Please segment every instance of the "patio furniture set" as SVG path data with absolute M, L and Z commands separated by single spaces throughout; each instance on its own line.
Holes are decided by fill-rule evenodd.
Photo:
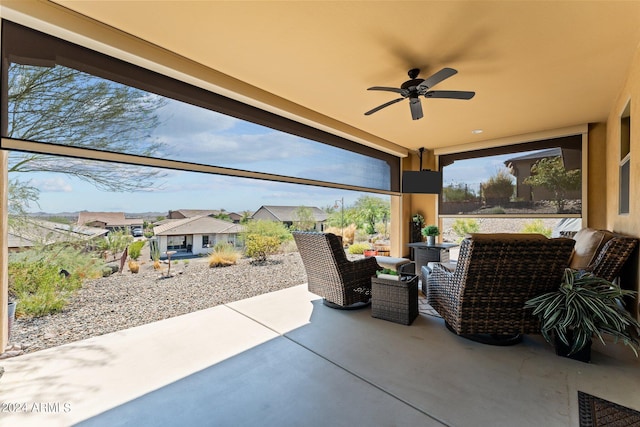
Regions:
M 617 280 L 622 268 L 638 244 L 638 239 L 607 231 L 585 228 L 572 237 L 548 238 L 542 235 L 511 233 L 472 234 L 461 241 L 459 257 L 456 263 L 448 263 L 446 258 L 434 260 L 416 259 L 416 263 L 404 258 L 382 257 L 369 257 L 352 261 L 347 258 L 340 237 L 329 233 L 293 232 L 307 274 L 309 291 L 322 297 L 324 304 L 336 308 L 357 308 L 371 304 L 372 316 L 407 325 L 411 324 L 418 314 L 418 283 L 422 280 L 422 288 L 427 297 L 427 301 L 444 320 L 447 328 L 458 335 L 488 344 L 509 345 L 519 342 L 523 334 L 540 334 L 540 320 L 524 309 L 525 302 L 538 295 L 557 289 L 566 268 L 588 271 L 609 281 Z M 400 280 L 376 277 L 376 272 L 384 268 L 396 270 Z M 455 245 L 447 244 L 423 252 L 424 256 L 435 256 Z

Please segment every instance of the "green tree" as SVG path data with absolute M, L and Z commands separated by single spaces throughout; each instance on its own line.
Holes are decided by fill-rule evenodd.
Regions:
M 62 66 L 46 67 L 12 64 L 9 68 L 7 105 L 9 118 L 7 134 L 10 138 L 47 142 L 108 151 L 121 152 L 143 156 L 151 156 L 159 150 L 160 144 L 151 140 L 148 134 L 160 124 L 156 112 L 166 102 L 163 98 L 143 91 L 93 76 L 83 72 Z M 33 172 L 50 172 L 75 177 L 93 184 L 100 190 L 126 192 L 146 190 L 157 184 L 157 179 L 164 175 L 159 170 L 128 165 L 58 157 L 34 153 L 12 152 L 9 157 L 8 171 L 11 175 L 9 194 L 9 203 L 16 213 L 23 213 L 28 206 L 38 201 L 38 190 L 27 181 L 13 175 Z
M 558 213 L 563 212 L 569 193 L 581 189 L 581 169 L 569 170 L 565 170 L 561 157 L 554 157 L 552 158 L 544 158 L 537 161 L 531 168 L 531 176 L 523 180 L 524 184 L 530 185 L 536 187 L 542 187 L 553 193 L 553 202 L 556 206 Z
M 300 206 L 293 212 L 293 222 L 292 229 L 302 231 L 309 231 L 315 228 L 316 221 L 311 208 L 304 206 Z
M 372 196 L 362 196 L 354 203 L 354 209 L 356 212 L 361 224 L 363 224 L 365 229 L 368 234 L 375 234 L 375 227 L 377 222 L 381 222 L 390 217 L 390 202 L 381 198 Z

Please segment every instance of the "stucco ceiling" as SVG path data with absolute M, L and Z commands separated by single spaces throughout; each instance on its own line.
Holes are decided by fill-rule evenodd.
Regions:
M 300 105 L 298 115 L 320 123 L 346 124 L 345 129 L 357 129 L 413 150 L 422 147 L 431 149 L 604 121 L 625 80 L 640 39 L 640 2 L 636 1 L 349 1 L 274 2 L 270 1 L 104 1 L 55 0 L 60 5 L 204 65 L 287 101 L 292 113 Z M 475 90 L 476 96 L 470 101 L 423 98 L 424 119 L 412 121 L 407 99 L 367 117 L 362 113 L 396 97 L 394 93 L 366 91 L 371 86 L 398 86 L 408 78 L 407 70 L 419 66 L 423 78 L 446 66 L 457 69 L 459 73 L 434 87 L 443 90 Z M 483 129 L 483 134 L 472 134 L 473 129 Z

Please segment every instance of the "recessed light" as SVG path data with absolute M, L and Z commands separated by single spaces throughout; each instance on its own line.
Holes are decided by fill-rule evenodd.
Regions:
M 470 132 L 473 134 L 479 134 L 483 133 L 483 130 L 481 129 L 475 129 Z

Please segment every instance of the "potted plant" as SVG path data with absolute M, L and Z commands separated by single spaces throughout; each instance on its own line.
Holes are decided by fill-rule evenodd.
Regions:
M 427 238 L 427 245 L 431 245 L 435 244 L 435 239 L 440 233 L 439 228 L 435 225 L 428 225 L 421 229 L 421 234 Z
M 635 291 L 621 289 L 619 286 L 587 272 L 566 269 L 561 284 L 557 290 L 532 298 L 525 303 L 525 308 L 533 309 L 533 313 L 541 319 L 541 334 L 550 343 L 555 340 L 556 354 L 587 362 L 590 360 L 591 339 L 595 336 L 604 344 L 602 333 L 612 335 L 616 342 L 620 340 L 631 348 L 638 357 L 637 349 L 640 348 L 638 340 L 631 330 L 633 328 L 640 329 L 640 323 L 625 310 L 623 304 L 623 297 L 635 295 Z
M 423 227 L 424 223 L 424 216 L 418 213 L 413 215 L 411 219 L 410 226 L 410 243 L 418 242 L 422 242 L 421 231 Z

